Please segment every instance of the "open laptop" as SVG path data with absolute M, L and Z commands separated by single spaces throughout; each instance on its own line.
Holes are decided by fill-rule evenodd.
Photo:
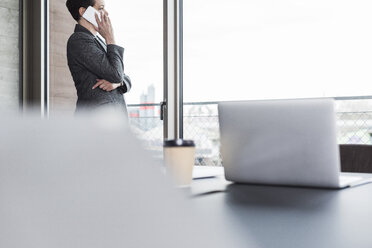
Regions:
M 371 182 L 371 180 L 355 176 L 343 175 L 340 171 L 340 161 L 339 148 L 336 137 L 336 123 L 333 99 L 326 99 L 272 100 L 230 102 L 223 102 L 218 105 L 221 139 L 221 150 L 226 180 L 243 183 L 302 186 L 333 188 L 343 188 L 364 183 Z

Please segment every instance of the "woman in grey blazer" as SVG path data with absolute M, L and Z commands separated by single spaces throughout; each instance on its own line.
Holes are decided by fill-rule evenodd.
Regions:
M 67 0 L 66 5 L 72 16 L 78 23 L 75 28 L 74 32 L 69 39 L 67 45 L 67 53 L 68 65 L 74 81 L 78 98 L 76 106 L 76 112 L 83 110 L 94 110 L 103 107 L 114 107 L 118 108 L 126 113 L 126 105 L 123 94 L 129 91 L 131 87 L 131 83 L 130 79 L 124 72 L 123 55 L 124 49 L 116 44 L 110 19 L 105 9 L 104 0 Z M 101 21 L 96 14 L 98 28 L 83 18 L 82 17 L 84 13 L 89 6 L 91 6 L 101 13 Z M 98 33 L 107 41 L 105 42 L 97 36 Z

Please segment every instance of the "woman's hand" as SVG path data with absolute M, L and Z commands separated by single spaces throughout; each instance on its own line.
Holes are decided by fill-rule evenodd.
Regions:
M 95 14 L 95 17 L 98 25 L 98 29 L 96 26 L 95 28 L 103 38 L 105 38 L 107 44 L 115 44 L 115 40 L 113 30 L 110 19 L 107 12 L 105 11 L 103 11 L 99 14 L 101 15 L 101 19 L 100 21 L 97 14 Z
M 113 83 L 106 81 L 108 80 L 101 79 L 97 79 L 97 83 L 92 87 L 92 89 L 96 89 L 98 87 L 103 90 L 108 92 L 113 90 L 119 87 L 120 87 L 121 84 L 119 83 Z

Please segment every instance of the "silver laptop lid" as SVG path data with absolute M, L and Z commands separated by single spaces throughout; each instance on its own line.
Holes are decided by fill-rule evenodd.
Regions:
M 284 185 L 316 186 L 321 187 L 338 187 L 340 167 L 339 149 L 336 138 L 336 125 L 333 99 L 302 99 L 298 100 L 274 100 L 231 102 L 223 102 L 219 104 L 219 115 L 221 138 L 221 150 L 226 179 L 232 181 L 239 182 Z

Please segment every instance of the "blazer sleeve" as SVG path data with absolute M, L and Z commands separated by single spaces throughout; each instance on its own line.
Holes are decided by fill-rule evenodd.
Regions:
M 123 81 L 122 79 L 123 85 L 124 86 L 119 87 L 119 89 L 121 93 L 122 94 L 126 93 L 130 91 L 132 85 L 131 84 L 131 80 L 129 76 L 125 74 L 124 73 Z
M 68 48 L 68 53 L 73 57 L 76 62 L 101 79 L 104 79 L 112 83 L 119 83 L 123 81 L 124 75 L 124 69 L 123 58 L 124 48 L 116 45 L 111 44 L 107 45 L 107 53 L 106 53 L 98 47 L 94 38 L 84 35 L 80 35 L 69 41 Z

